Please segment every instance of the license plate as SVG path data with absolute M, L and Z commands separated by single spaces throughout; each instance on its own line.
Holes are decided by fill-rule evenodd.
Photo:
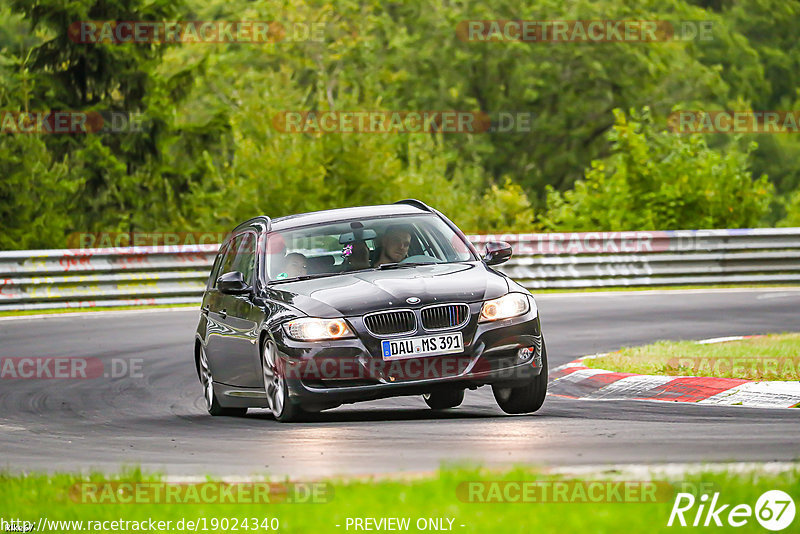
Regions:
M 382 341 L 382 354 L 384 360 L 409 358 L 437 354 L 447 354 L 463 352 L 463 343 L 462 334 L 458 332 L 454 333 L 423 337 Z

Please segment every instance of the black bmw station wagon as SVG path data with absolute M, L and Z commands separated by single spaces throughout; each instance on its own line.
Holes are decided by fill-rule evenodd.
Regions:
M 244 415 L 248 408 L 268 408 L 279 422 L 297 420 L 308 414 L 347 403 L 403 395 L 421 395 L 432 409 L 454 408 L 462 402 L 465 390 L 490 385 L 500 409 L 511 414 L 535 412 L 544 402 L 547 385 L 547 356 L 535 299 L 525 288 L 491 267 L 507 260 L 513 252 L 506 242 L 489 242 L 481 255 L 449 218 L 418 200 L 405 200 L 394 204 L 339 209 L 274 218 L 259 216 L 237 226 L 220 247 L 204 293 L 194 348 L 195 367 L 204 389 L 205 404 L 211 415 Z

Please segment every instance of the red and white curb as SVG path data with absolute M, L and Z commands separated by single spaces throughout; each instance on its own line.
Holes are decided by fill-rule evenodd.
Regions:
M 599 400 L 646 400 L 689 403 L 770 408 L 787 408 L 800 407 L 800 381 L 753 381 L 741 379 L 706 377 L 645 375 L 617 372 L 586 367 L 583 360 L 604 355 L 599 354 L 578 359 L 550 371 L 549 394 L 576 399 Z M 744 336 L 706 340 L 699 343 L 713 343 L 743 339 Z

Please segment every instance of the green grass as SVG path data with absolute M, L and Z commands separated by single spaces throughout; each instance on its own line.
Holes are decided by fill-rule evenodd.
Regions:
M 585 360 L 585 366 L 621 372 L 656 375 L 719 377 L 755 380 L 800 380 L 800 334 L 774 334 L 766 336 L 714 344 L 699 344 L 688 341 L 678 342 L 662 341 L 649 345 L 637 347 L 627 347 L 609 355 Z
M 231 518 L 278 518 L 281 532 L 311 533 L 354 532 L 353 528 L 345 529 L 347 517 L 411 517 L 411 533 L 418 530 L 413 526 L 418 518 L 454 518 L 453 531 L 483 533 L 499 532 L 584 533 L 643 533 L 674 532 L 676 527 L 666 527 L 677 490 L 696 494 L 720 492 L 720 502 L 754 505 L 759 496 L 767 490 L 780 489 L 799 499 L 800 495 L 800 465 L 792 470 L 778 474 L 757 474 L 707 473 L 688 475 L 665 486 L 667 491 L 655 493 L 657 502 L 630 502 L 598 503 L 576 502 L 542 503 L 538 502 L 488 503 L 465 502 L 466 493 L 458 493 L 459 484 L 479 481 L 531 481 L 546 482 L 576 480 L 568 477 L 549 475 L 525 467 L 496 473 L 476 468 L 445 469 L 433 475 L 401 480 L 350 479 L 330 481 L 332 498 L 327 503 L 307 504 L 90 504 L 76 502 L 69 496 L 72 485 L 90 480 L 97 483 L 108 480 L 157 481 L 159 476 L 130 471 L 110 477 L 95 474 L 87 477 L 69 474 L 43 475 L 20 475 L 0 474 L 0 518 L 18 518 L 37 523 L 41 517 L 51 520 L 171 520 L 205 518 L 210 533 L 223 530 L 210 528 L 212 519 Z M 752 516 L 739 532 L 765 532 Z M 619 474 L 600 473 L 595 478 L 601 480 L 619 480 Z M 696 506 L 688 516 L 692 520 Z

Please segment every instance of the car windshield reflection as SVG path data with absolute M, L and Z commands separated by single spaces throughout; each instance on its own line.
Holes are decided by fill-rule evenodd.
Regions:
M 440 218 L 432 214 L 389 217 L 334 222 L 269 233 L 268 238 L 265 277 L 270 284 L 313 279 L 365 271 L 410 268 L 420 266 L 462 262 L 476 260 L 467 242 Z

